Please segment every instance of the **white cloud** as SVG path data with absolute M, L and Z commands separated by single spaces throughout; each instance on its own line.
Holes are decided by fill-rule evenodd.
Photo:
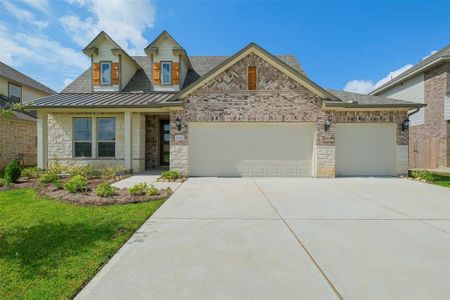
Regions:
M 45 13 L 48 13 L 49 7 L 48 9 L 49 5 L 48 0 L 20 0 L 23 2 L 27 4 L 35 9 L 39 10 Z
M 106 32 L 122 47 L 131 54 L 142 53 L 147 43 L 143 35 L 145 29 L 154 26 L 155 16 L 155 8 L 151 0 L 128 1 L 122 0 L 99 1 L 93 0 L 66 0 L 72 4 L 76 4 L 87 8 L 92 16 L 82 19 L 75 15 L 65 15 L 59 19 L 68 35 L 70 35 L 76 43 L 82 47 L 86 46 L 102 29 Z
M 371 80 L 352 80 L 347 83 L 344 88 L 345 91 L 354 92 L 356 93 L 367 94 L 379 87 L 398 76 L 413 66 L 412 64 L 408 64 L 398 69 L 390 72 L 386 76 L 379 80 L 375 83 Z
M 39 29 L 42 29 L 47 27 L 49 22 L 45 21 L 36 19 L 35 15 L 30 11 L 22 8 L 20 8 L 8 1 L 3 1 L 2 3 L 6 10 L 13 15 L 20 21 L 23 22 L 27 22 L 35 26 Z
M 428 55 L 424 56 L 421 60 L 424 60 L 431 56 L 437 52 L 439 51 L 436 50 L 432 50 Z
M 65 88 L 67 86 L 74 81 L 73 80 L 73 79 L 68 78 L 66 79 L 65 79 L 63 83 Z

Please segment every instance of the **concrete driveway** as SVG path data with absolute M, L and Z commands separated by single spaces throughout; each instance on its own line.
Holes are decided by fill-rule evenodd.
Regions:
M 450 190 L 404 179 L 387 178 L 298 179 L 266 178 L 190 178 L 176 192 L 138 231 L 86 287 L 79 295 L 80 299 L 317 299 L 450 299 Z

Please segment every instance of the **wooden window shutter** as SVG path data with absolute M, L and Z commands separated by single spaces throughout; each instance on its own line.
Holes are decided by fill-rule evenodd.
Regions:
M 98 63 L 93 63 L 93 70 L 92 77 L 92 81 L 94 85 L 100 85 L 100 64 Z
M 156 85 L 160 85 L 160 63 L 154 63 L 153 66 L 153 84 Z
M 173 64 L 172 62 L 172 85 L 178 85 L 180 81 L 179 76 L 179 63 L 174 62 Z
M 119 63 L 112 63 L 112 84 L 119 84 Z
M 256 66 L 249 66 L 248 69 L 248 90 L 256 90 Z

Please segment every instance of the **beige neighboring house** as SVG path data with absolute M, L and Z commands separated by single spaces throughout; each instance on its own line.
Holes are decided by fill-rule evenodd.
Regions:
M 434 169 L 444 169 L 450 167 L 450 44 L 444 48 L 418 63 L 406 71 L 372 92 L 371 95 L 377 95 L 410 101 L 427 105 L 410 117 L 411 122 L 409 148 L 409 168 Z
M 9 161 L 16 158 L 22 153 L 25 165 L 36 165 L 36 157 L 37 153 L 36 148 L 37 141 L 36 134 L 36 118 L 33 114 L 21 112 L 15 112 L 15 115 L 11 117 L 0 117 L 0 170 L 2 170 Z M 24 103 L 42 97 L 48 96 L 56 93 L 55 91 L 36 81 L 2 62 L 0 62 L 0 107 L 7 107 L 16 103 Z
M 408 118 L 408 112 L 423 106 L 419 103 L 324 89 L 309 78 L 294 55 L 273 55 L 258 45 L 251 43 L 230 56 L 192 56 L 165 30 L 145 48 L 145 56 L 131 56 L 103 31 L 82 50 L 91 60 L 91 66 L 60 93 L 28 103 L 25 108 L 38 111 L 38 166 L 45 169 L 54 162 L 70 165 L 119 166 L 134 172 L 165 166 L 190 176 L 302 176 L 325 177 L 363 175 L 398 175 L 406 173 L 408 168 L 408 129 L 402 126 Z

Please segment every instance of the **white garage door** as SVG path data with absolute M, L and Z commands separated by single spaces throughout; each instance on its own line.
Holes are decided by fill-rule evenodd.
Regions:
M 311 176 L 311 166 L 314 126 L 310 123 L 258 123 L 250 122 L 232 123 L 212 122 L 208 123 L 200 122 L 190 122 L 189 127 L 189 172 L 191 176 Z
M 367 124 L 337 124 L 336 129 L 336 175 L 341 176 L 359 176 L 357 175 L 367 176 L 371 175 L 376 176 L 395 175 L 395 166 L 396 124 L 378 124 L 371 123 Z

